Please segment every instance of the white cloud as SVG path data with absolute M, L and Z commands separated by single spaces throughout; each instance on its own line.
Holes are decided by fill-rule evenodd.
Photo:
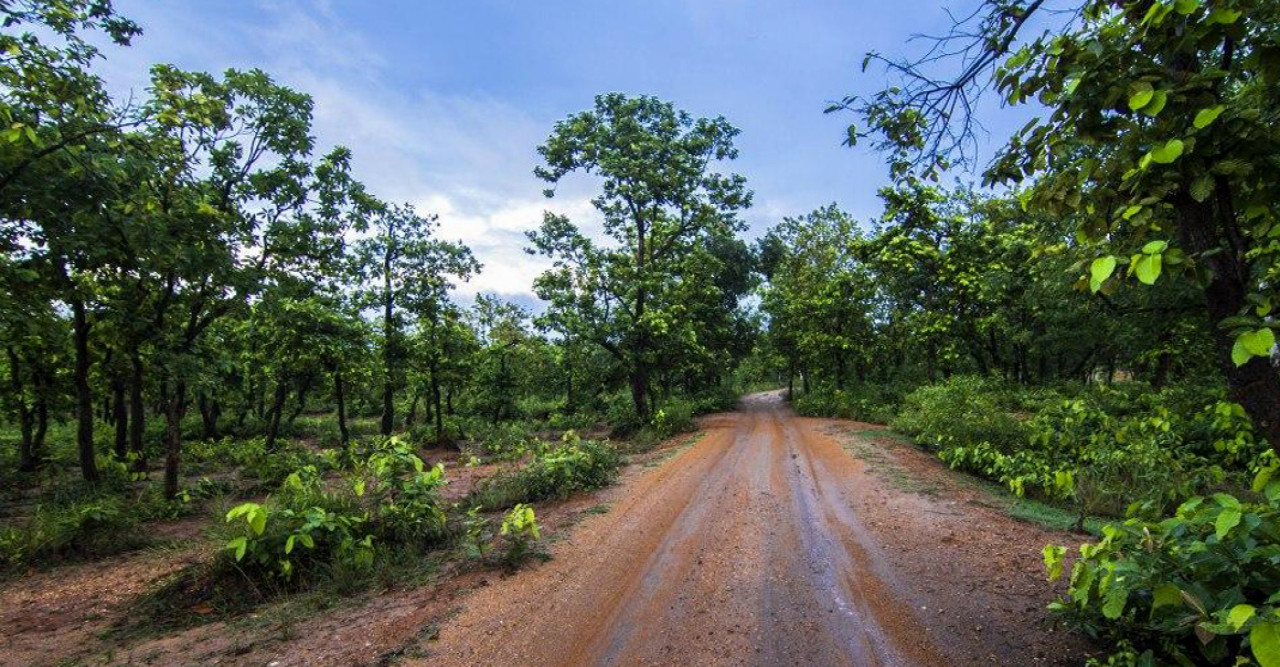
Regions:
M 232 67 L 258 67 L 285 84 L 312 95 L 315 103 L 313 128 L 319 153 L 339 144 L 353 149 L 353 170 L 374 194 L 387 201 L 413 203 L 421 212 L 439 215 L 440 237 L 465 242 L 484 265 L 483 273 L 457 290 L 466 298 L 483 291 L 514 295 L 531 295 L 533 279 L 550 264 L 525 252 L 525 231 L 538 227 L 545 209 L 565 214 L 588 229 L 598 228 L 589 200 L 590 179 L 578 179 L 565 185 L 552 200 L 541 195 L 545 185 L 531 173 L 539 161 L 535 148 L 546 136 L 556 118 L 535 118 L 525 111 L 493 97 L 414 89 L 388 80 L 387 65 L 370 39 L 338 21 L 326 3 L 299 6 L 260 5 L 265 22 L 229 19 L 220 14 L 206 17 L 212 23 L 195 32 L 189 28 L 193 18 L 178 6 L 141 4 L 120 9 L 142 24 L 147 33 L 129 49 L 111 51 L 102 71 L 109 84 L 122 94 L 146 87 L 146 68 L 154 62 L 174 62 L 181 67 L 217 72 Z

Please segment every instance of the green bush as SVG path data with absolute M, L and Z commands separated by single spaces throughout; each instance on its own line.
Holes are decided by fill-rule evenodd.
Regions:
M 502 562 L 509 569 L 514 570 L 538 553 L 537 545 L 540 539 L 540 530 L 533 507 L 522 503 L 515 506 L 505 515 L 500 528 L 500 534 L 505 541 L 506 546 L 502 554 Z
M 19 526 L 0 527 L 0 569 L 8 569 L 33 564 L 47 564 L 61 559 L 93 557 L 113 554 L 139 546 L 145 542 L 136 529 L 137 517 L 125 500 L 115 495 L 102 494 L 64 503 L 50 503 L 39 506 L 28 520 Z
M 474 432 L 473 436 L 484 456 L 499 460 L 517 460 L 536 447 L 537 440 L 532 434 L 529 426 L 522 422 L 502 422 L 495 425 L 487 423 Z
M 1081 555 L 1072 566 L 1069 591 L 1051 607 L 1074 625 L 1123 647 L 1109 664 L 1247 664 L 1250 656 L 1260 664 L 1280 664 L 1280 656 L 1280 545 L 1280 481 L 1273 481 L 1275 458 L 1267 456 L 1268 464 L 1259 474 L 1253 488 L 1264 496 L 1254 503 L 1226 494 L 1192 497 L 1177 508 L 1175 515 L 1156 521 L 1133 516 L 1123 523 L 1105 526 L 1100 542 L 1081 545 Z M 1061 576 L 1066 549 L 1060 546 L 1045 547 L 1045 560 L 1051 580 Z
M 368 570 L 374 563 L 379 545 L 425 548 L 445 537 L 446 513 L 438 489 L 445 483 L 442 465 L 428 469 L 409 444 L 395 437 L 371 439 L 352 448 L 349 473 L 341 480 L 326 480 L 318 466 L 306 465 L 287 475 L 279 490 L 263 504 L 245 503 L 227 512 L 226 520 L 240 527 L 226 547 L 225 557 L 256 579 L 292 581 L 299 573 L 306 579 L 321 569 L 342 568 L 356 572 Z
M 680 433 L 692 430 L 695 406 L 693 402 L 682 400 L 672 400 L 656 411 L 653 415 L 648 426 L 657 440 L 664 440 Z
M 1026 443 L 1029 435 L 1027 427 L 1015 414 L 1022 404 L 1014 399 L 1017 394 L 995 381 L 973 376 L 956 376 L 943 383 L 921 387 L 904 397 L 900 410 L 891 424 L 894 428 L 915 438 L 917 442 L 941 449 L 972 444 L 987 443 L 1002 452 L 1011 452 Z
M 1219 400 L 1193 407 L 1175 394 L 1169 401 L 1174 410 L 1160 403 L 1167 394 L 1152 394 L 1133 401 L 1127 394 L 1102 387 L 1043 408 L 1025 423 L 1028 437 L 1020 446 L 996 445 L 987 440 L 954 442 L 938 453 L 950 466 L 983 475 L 1007 485 L 1015 493 L 1074 499 L 1083 515 L 1122 515 L 1130 503 L 1145 503 L 1158 512 L 1173 507 L 1191 495 L 1207 493 L 1222 487 L 1241 487 L 1246 483 L 1245 466 L 1265 449 L 1255 438 L 1248 418 L 1239 405 Z
M 520 503 L 529 503 L 549 498 L 566 498 L 578 492 L 601 488 L 613 482 L 622 463 L 622 457 L 612 445 L 603 441 L 583 441 L 573 432 L 567 432 L 559 444 L 544 448 L 536 454 L 530 462 L 515 471 L 500 473 L 482 483 L 473 494 L 470 504 L 483 506 L 487 509 L 504 509 Z
M 897 385 L 862 384 L 844 390 L 823 386 L 816 387 L 812 390 L 794 397 L 792 403 L 798 413 L 808 416 L 841 418 L 873 423 L 887 423 L 894 417 L 903 397 L 904 387 Z

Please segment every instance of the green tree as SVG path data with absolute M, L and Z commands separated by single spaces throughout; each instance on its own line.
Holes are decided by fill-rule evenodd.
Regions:
M 361 279 L 361 305 L 376 307 L 381 311 L 382 334 L 383 380 L 381 432 L 389 436 L 395 425 L 395 393 L 404 383 L 408 352 L 405 339 L 406 313 L 438 323 L 454 280 L 466 280 L 480 270 L 480 265 L 465 245 L 434 239 L 432 235 L 437 225 L 435 217 L 419 215 L 411 206 L 381 206 L 371 221 L 372 235 L 356 244 L 356 269 Z
M 837 106 L 861 111 L 869 132 L 850 127 L 849 141 L 876 132 L 898 176 L 917 169 L 929 174 L 965 159 L 962 140 L 972 136 L 973 119 L 966 111 L 981 91 L 994 86 L 1009 104 L 1038 100 L 1050 113 L 1027 124 L 1009 142 L 986 172 L 988 182 L 1035 180 L 1022 199 L 1026 206 L 1076 220 L 1079 237 L 1094 253 L 1085 271 L 1088 285 L 1096 293 L 1128 279 L 1150 286 L 1160 280 L 1187 281 L 1201 291 L 1204 311 L 1216 325 L 1217 356 L 1233 398 L 1244 405 L 1260 432 L 1280 452 L 1280 379 L 1269 359 L 1274 344 L 1275 256 L 1268 236 L 1276 226 L 1273 162 L 1280 145 L 1280 39 L 1273 28 L 1280 19 L 1280 5 L 1262 1 L 1080 2 L 1066 21 L 1020 43 L 1020 34 L 1044 3 L 989 0 L 972 20 L 944 38 L 940 53 L 961 50 L 971 55 L 956 77 L 938 79 L 935 60 L 888 61 L 907 81 L 866 100 L 849 98 Z
M 597 96 L 594 108 L 560 121 L 539 151 L 545 162 L 535 173 L 553 186 L 573 172 L 592 174 L 602 179 L 601 193 L 592 202 L 603 219 L 604 233 L 613 245 L 599 245 L 563 216 L 546 213 L 540 230 L 528 234 L 534 251 L 553 259 L 555 267 L 538 278 L 535 289 L 555 314 L 547 320 L 560 332 L 593 342 L 607 350 L 625 367 L 635 412 L 643 421 L 649 417 L 651 372 L 658 355 L 657 341 L 679 324 L 673 295 L 693 266 L 694 249 L 717 237 L 729 237 L 743 227 L 735 213 L 751 205 L 743 177 L 713 172 L 711 162 L 735 159 L 737 152 L 732 141 L 739 131 L 722 118 L 696 120 L 669 103 L 647 96 L 631 98 L 617 93 Z

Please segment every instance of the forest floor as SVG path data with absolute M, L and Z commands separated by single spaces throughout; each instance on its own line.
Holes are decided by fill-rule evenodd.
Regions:
M 985 665 L 1081 664 L 1090 647 L 1082 638 L 1051 627 L 1045 606 L 1062 588 L 1045 581 L 1040 549 L 1047 543 L 1077 545 L 1085 536 L 1051 530 L 1009 516 L 1005 499 L 878 426 L 847 421 L 796 417 L 776 392 L 748 396 L 737 412 L 703 417 L 700 438 L 680 437 L 649 454 L 634 457 L 618 485 L 564 502 L 538 505 L 551 559 L 511 575 L 446 562 L 423 584 L 367 593 L 298 614 L 295 607 L 260 610 L 249 618 L 214 621 L 185 631 L 125 641 L 109 632 L 148 586 L 201 556 L 197 547 L 140 552 L 97 563 L 67 566 L 0 584 L 0 664 L 221 664 L 282 666 L 323 664 L 524 665 L 636 664 Z

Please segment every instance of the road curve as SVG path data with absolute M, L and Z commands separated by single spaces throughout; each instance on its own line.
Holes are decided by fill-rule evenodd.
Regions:
M 892 567 L 893 556 L 854 511 L 858 483 L 875 483 L 862 464 L 813 423 L 795 417 L 776 393 L 747 396 L 737 413 L 713 416 L 703 424 L 708 434 L 694 446 L 626 484 L 615 495 L 608 514 L 584 520 L 550 562 L 477 591 L 430 645 L 424 665 L 930 665 L 987 664 L 971 645 L 948 637 L 919 605 L 921 599 Z

